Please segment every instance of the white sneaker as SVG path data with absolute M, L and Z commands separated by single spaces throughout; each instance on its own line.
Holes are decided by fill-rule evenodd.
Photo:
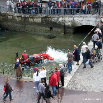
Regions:
M 35 88 L 34 86 L 33 88 Z

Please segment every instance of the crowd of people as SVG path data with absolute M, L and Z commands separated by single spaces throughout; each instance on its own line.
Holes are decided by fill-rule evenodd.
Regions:
M 32 1 L 27 0 L 27 1 L 24 0 L 23 2 L 23 0 L 19 2 L 15 3 L 17 2 L 11 2 L 11 0 L 7 0 L 7 3 L 8 11 L 13 12 L 21 13 L 26 14 L 48 14 L 46 13 L 51 14 L 59 14 L 59 15 L 63 12 L 64 15 L 69 14 L 75 15 L 73 14 L 77 13 L 75 14 L 79 13 L 86 14 L 84 13 L 89 14 L 91 13 L 91 9 L 94 9 L 94 13 L 98 13 L 99 11 L 100 6 L 101 8 L 101 3 L 97 0 L 95 0 L 92 4 L 91 2 L 79 1 L 77 0 L 77 2 L 74 2 L 74 0 L 67 1 L 65 0 L 52 2 L 54 1 L 50 0 L 47 2 L 49 3 L 40 3 Z

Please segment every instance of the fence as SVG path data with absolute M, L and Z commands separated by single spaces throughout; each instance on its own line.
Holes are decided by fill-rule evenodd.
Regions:
M 81 52 L 81 47 L 83 44 L 84 41 L 88 46 L 88 43 L 91 39 L 92 37 L 90 35 L 93 31 L 94 29 L 95 31 L 96 27 L 98 27 L 100 23 L 101 22 L 97 23 L 97 24 L 94 28 L 93 26 L 93 30 L 92 28 L 91 30 L 84 38 L 79 44 L 78 47 L 79 52 Z
M 49 9 L 48 7 L 44 8 L 43 7 L 39 7 L 31 8 L 33 7 L 27 8 L 23 8 L 17 7 L 19 8 L 15 7 L 14 9 L 11 7 L 9 7 L 5 5 L 6 6 L 1 5 L 0 8 L 0 12 L 6 12 L 4 13 L 10 12 L 14 13 L 27 14 L 37 15 L 38 14 L 47 16 L 45 15 L 75 15 L 82 14 L 83 15 L 88 14 L 92 14 L 92 15 L 96 14 L 100 15 L 101 11 L 102 13 L 102 8 L 101 8 L 93 9 L 95 8 L 87 9 L 84 10 L 80 8 L 51 8 Z

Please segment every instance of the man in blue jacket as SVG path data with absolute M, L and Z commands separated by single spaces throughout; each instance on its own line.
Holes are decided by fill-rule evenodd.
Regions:
M 96 45 L 99 47 L 97 48 L 101 50 L 102 48 L 102 44 L 100 40 L 98 39 L 100 38 L 95 39 L 97 40 Z
M 82 68 L 86 68 L 86 64 L 87 66 L 88 62 L 92 69 L 94 67 L 92 63 L 91 62 L 90 58 L 91 58 L 90 51 L 87 46 L 86 49 L 86 62 L 84 63 L 84 67 Z

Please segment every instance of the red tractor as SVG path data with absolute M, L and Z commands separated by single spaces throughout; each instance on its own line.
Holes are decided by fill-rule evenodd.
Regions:
M 55 59 L 50 56 L 48 55 L 50 54 L 32 54 L 34 55 L 29 55 L 27 59 L 26 60 L 22 60 L 22 58 L 19 58 L 19 59 L 21 63 L 22 67 L 28 66 L 28 67 L 32 65 L 42 63 L 45 59 L 49 60 L 53 60 Z

